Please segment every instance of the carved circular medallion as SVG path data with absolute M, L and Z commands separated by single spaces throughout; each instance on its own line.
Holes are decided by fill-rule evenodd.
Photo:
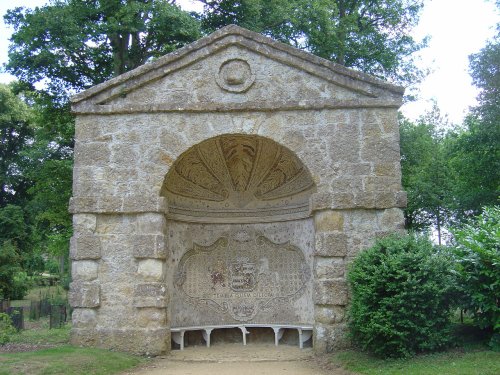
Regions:
M 220 66 L 216 81 L 219 86 L 226 91 L 238 93 L 245 92 L 251 87 L 255 80 L 255 76 L 252 72 L 251 68 L 247 61 L 240 59 L 232 59 L 226 61 Z

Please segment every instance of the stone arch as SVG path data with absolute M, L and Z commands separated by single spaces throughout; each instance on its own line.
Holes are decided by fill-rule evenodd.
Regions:
M 316 188 L 310 172 L 300 159 L 289 149 L 273 140 L 262 136 L 249 134 L 223 134 L 205 140 L 191 147 L 179 156 L 166 175 L 160 194 L 168 199 L 168 216 L 174 219 L 198 222 L 241 223 L 282 221 L 310 216 L 310 197 Z
M 310 198 L 315 189 L 315 184 L 308 169 L 292 151 L 272 139 L 250 134 L 224 134 L 210 138 L 191 147 L 179 156 L 166 175 L 161 193 L 167 200 L 167 234 L 171 258 L 166 275 L 171 293 L 169 308 L 171 328 L 239 324 L 305 324 L 312 327 L 314 322 L 313 283 L 314 251 L 314 225 L 311 217 Z

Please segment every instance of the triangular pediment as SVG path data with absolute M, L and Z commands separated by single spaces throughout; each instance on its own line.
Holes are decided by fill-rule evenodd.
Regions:
M 223 105 L 225 110 L 292 108 L 319 108 L 341 106 L 389 106 L 396 107 L 400 105 L 404 89 L 371 76 L 339 65 L 237 26 L 230 25 L 185 47 L 76 95 L 72 98 L 72 108 L 75 113 L 96 112 L 162 111 L 177 110 L 193 111 L 206 109 L 217 110 Z

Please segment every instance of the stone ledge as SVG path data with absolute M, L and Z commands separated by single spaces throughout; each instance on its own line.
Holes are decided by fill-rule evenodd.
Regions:
M 94 308 L 100 306 L 100 285 L 91 282 L 79 281 L 75 281 L 70 284 L 70 289 L 68 297 L 70 305 L 74 308 Z
M 312 211 L 315 211 L 329 209 L 341 210 L 358 209 L 377 209 L 400 208 L 405 208 L 407 204 L 407 193 L 403 191 L 392 191 L 387 192 L 383 191 L 358 191 L 354 192 L 337 192 L 335 193 L 325 192 L 313 194 L 312 199 Z
M 137 284 L 134 289 L 133 303 L 134 307 L 140 308 L 149 307 L 154 307 L 159 308 L 166 307 L 168 302 L 167 289 L 165 283 L 156 283 L 152 282 L 148 283 Z
M 69 212 L 73 214 L 82 213 L 135 213 L 156 212 L 163 213 L 167 211 L 167 203 L 165 197 L 148 197 L 140 195 L 130 195 L 121 197 L 109 196 L 83 196 L 71 197 L 69 205 Z
M 75 260 L 93 260 L 101 258 L 101 245 L 100 240 L 98 236 L 90 235 L 77 235 L 70 238 L 70 259 Z
M 307 110 L 338 109 L 375 108 L 398 108 L 402 105 L 400 99 L 392 99 L 362 98 L 364 99 L 344 100 L 331 100 L 325 99 L 293 101 L 282 101 L 231 103 L 226 103 L 222 105 L 219 103 L 193 103 L 189 104 L 183 103 L 126 104 L 88 105 L 74 106 L 72 112 L 75 114 L 97 114 L 106 115 L 117 114 L 148 113 L 161 113 L 178 112 L 182 113 L 197 112 L 203 113 L 208 112 L 239 112 L 243 111 L 264 112 L 272 112 L 277 110 L 284 111 Z

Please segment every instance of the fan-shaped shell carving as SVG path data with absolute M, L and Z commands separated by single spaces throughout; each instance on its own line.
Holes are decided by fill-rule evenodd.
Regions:
M 283 220 L 307 216 L 309 212 L 309 197 L 314 184 L 309 172 L 299 159 L 288 149 L 269 139 L 251 135 L 225 135 L 206 140 L 191 148 L 179 157 L 166 177 L 163 190 L 169 204 L 169 215 L 174 218 L 192 221 L 243 222 L 261 221 L 265 218 L 271 220 Z

